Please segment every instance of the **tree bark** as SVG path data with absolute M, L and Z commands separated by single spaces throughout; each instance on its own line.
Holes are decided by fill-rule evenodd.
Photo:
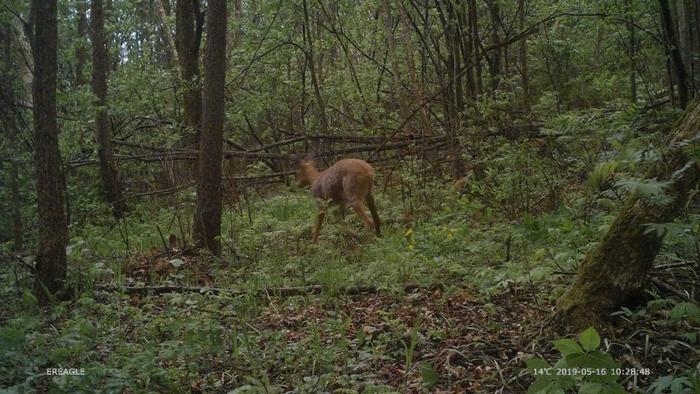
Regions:
M 161 27 L 160 31 L 167 48 L 168 58 L 171 67 L 176 68 L 180 63 L 177 50 L 175 42 L 171 33 L 171 29 L 168 25 L 167 20 L 168 16 L 163 2 L 165 0 L 156 0 L 156 8 L 157 14 Z
M 637 103 L 637 91 L 636 68 L 636 31 L 633 11 L 634 9 L 630 1 L 631 0 L 625 0 L 625 11 L 626 15 L 625 20 L 628 33 L 628 54 L 630 65 L 629 75 L 630 83 L 630 93 L 632 102 Z
M 401 77 L 402 73 L 400 67 L 400 62 L 396 47 L 396 42 L 394 30 L 395 25 L 392 9 L 391 0 L 383 0 L 383 22 L 389 62 L 392 78 L 394 96 L 392 101 L 394 106 L 392 109 L 396 109 L 402 120 L 408 117 L 410 112 L 410 108 L 407 102 L 406 98 L 405 90 L 401 81 Z
M 700 127 L 700 104 L 691 110 L 687 110 L 684 118 L 677 128 L 669 144 L 670 149 L 664 158 L 654 164 L 647 177 L 670 182 L 665 193 L 670 200 L 663 205 L 646 198 L 631 196 L 598 245 L 589 252 L 579 268 L 575 282 L 558 303 L 558 312 L 563 321 L 577 328 L 581 328 L 603 322 L 609 315 L 621 306 L 637 301 L 642 294 L 648 273 L 663 242 L 663 236 L 654 231 L 649 231 L 648 224 L 671 222 L 684 207 L 691 191 L 700 179 L 700 168 L 688 152 L 688 140 L 697 138 Z
M 103 0 L 91 0 L 91 19 L 93 55 L 92 86 L 93 92 L 96 97 L 96 116 L 95 120 L 96 134 L 96 139 L 98 146 L 98 157 L 100 165 L 100 174 L 105 195 L 112 209 L 113 215 L 117 218 L 123 217 L 126 211 L 126 203 L 122 193 L 111 144 L 111 127 L 108 116 L 107 103 L 107 56 L 104 33 L 104 17 Z
M 304 19 L 303 33 L 305 44 L 305 55 L 308 60 L 308 68 L 310 73 L 312 85 L 318 108 L 318 115 L 320 120 L 322 133 L 327 134 L 329 131 L 329 124 L 325 109 L 325 103 L 321 94 L 318 78 L 318 74 L 321 70 L 317 67 L 314 55 L 314 47 L 310 29 L 309 17 L 307 0 L 302 0 Z
M 31 0 L 31 17 L 33 29 L 32 49 L 34 61 L 35 76 L 33 86 L 35 145 L 34 159 L 37 182 L 38 228 L 38 247 L 36 259 L 36 274 L 34 288 L 39 304 L 47 304 L 52 295 L 62 290 L 66 276 L 66 247 L 68 239 L 68 230 L 65 212 L 64 176 L 58 143 L 58 131 L 56 101 L 57 47 L 57 0 Z
M 186 84 L 183 102 L 183 118 L 185 126 L 194 131 L 192 144 L 199 144 L 202 110 L 202 102 L 201 89 L 199 85 L 199 57 L 203 20 L 203 15 L 199 6 L 199 0 L 177 0 L 176 9 L 176 34 L 175 43 L 179 57 L 182 81 Z
M 505 49 L 501 45 L 500 27 L 501 23 L 501 15 L 500 6 L 496 0 L 489 0 L 488 3 L 493 32 L 492 39 L 494 47 L 489 65 L 490 65 L 491 83 L 492 90 L 498 90 L 501 81 L 502 71 L 502 54 Z
M 666 45 L 666 49 L 671 61 L 672 69 L 678 85 L 679 105 L 682 109 L 686 108 L 690 98 L 690 88 L 688 78 L 679 47 L 679 43 L 675 31 L 674 25 L 669 6 L 668 0 L 659 0 L 661 19 Z
M 473 63 L 475 67 L 475 95 L 477 97 L 483 93 L 483 84 L 481 58 L 480 41 L 478 25 L 478 13 L 476 0 L 468 0 L 468 12 L 469 24 L 471 31 L 471 35 L 473 47 Z
M 18 252 L 22 250 L 23 242 L 23 225 L 21 212 L 22 200 L 19 184 L 19 170 L 18 157 L 20 153 L 18 138 L 17 110 L 18 110 L 13 83 L 18 77 L 17 68 L 12 56 L 12 27 L 2 24 L 0 28 L 0 41 L 3 45 L 3 62 L 0 74 L 0 117 L 7 132 L 7 149 L 11 154 L 8 163 L 9 168 L 7 172 L 10 194 L 8 203 L 12 220 L 12 227 L 13 251 Z
M 450 1 L 445 1 L 444 4 L 445 11 L 441 5 L 441 2 L 436 2 L 436 6 L 443 28 L 447 52 L 447 56 L 445 60 L 445 67 L 447 71 L 448 86 L 445 90 L 446 114 L 446 120 L 450 142 L 450 152 L 451 174 L 454 179 L 458 179 L 464 176 L 465 168 L 461 155 L 460 143 L 458 137 L 458 132 L 461 127 L 461 114 L 464 108 L 462 75 L 461 68 L 461 37 L 458 33 L 458 20 L 454 8 Z
M 467 17 L 468 13 L 467 6 L 466 2 L 463 4 L 455 6 L 458 17 L 458 31 L 460 38 L 460 42 L 464 66 L 468 68 L 465 75 L 467 92 L 469 100 L 473 101 L 475 98 L 474 63 L 472 54 L 473 50 L 473 41 L 471 28 Z
M 519 51 L 520 71 L 523 94 L 522 105 L 523 103 L 523 110 L 528 113 L 530 112 L 530 86 L 529 79 L 528 60 L 527 37 L 525 37 L 520 41 Z M 525 24 L 525 16 L 527 5 L 527 0 L 519 0 L 518 9 L 518 23 L 520 31 L 524 31 L 526 27 Z
M 194 221 L 194 238 L 198 245 L 205 247 L 214 255 L 220 255 L 221 247 L 219 238 L 221 231 L 222 197 L 221 181 L 222 169 L 223 136 L 224 114 L 224 94 L 226 59 L 226 0 L 209 0 L 206 24 L 207 34 L 207 45 L 205 57 L 205 76 L 203 102 L 203 120 L 201 142 L 201 151 L 199 159 L 200 172 L 197 187 L 197 209 Z
M 86 13 L 86 4 L 87 0 L 79 0 L 77 6 L 78 22 L 77 20 L 78 43 L 75 52 L 76 59 L 75 74 L 75 84 L 78 86 L 86 85 L 87 81 L 84 74 L 84 67 L 87 62 L 88 55 L 87 50 L 87 45 L 85 41 L 88 34 L 87 18 Z
M 424 81 L 419 79 L 414 60 L 415 47 L 414 49 L 410 35 L 411 23 L 411 19 L 404 7 L 399 7 L 404 25 L 404 28 L 402 32 L 402 39 L 404 47 L 403 52 L 411 83 L 415 90 L 413 96 L 413 102 L 421 102 L 424 98 Z M 422 134 L 432 135 L 432 130 L 427 109 L 423 107 L 419 110 L 420 126 L 421 124 L 420 130 Z M 421 45 L 421 51 L 425 50 Z

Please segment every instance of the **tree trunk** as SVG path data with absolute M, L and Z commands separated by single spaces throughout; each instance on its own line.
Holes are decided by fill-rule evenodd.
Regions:
M 468 0 L 468 8 L 469 24 L 471 31 L 471 35 L 473 47 L 473 54 L 474 58 L 473 63 L 475 67 L 475 93 L 476 97 L 483 93 L 483 86 L 481 58 L 480 41 L 478 26 L 478 21 L 477 4 L 475 0 Z
M 221 232 L 222 198 L 221 180 L 222 176 L 222 164 L 224 109 L 224 93 L 226 58 L 226 0 L 209 0 L 206 24 L 207 34 L 207 44 L 205 58 L 205 76 L 203 102 L 203 120 L 201 142 L 201 150 L 199 160 L 200 170 L 197 188 L 197 208 L 194 224 L 194 238 L 198 245 L 205 247 L 214 255 L 220 255 L 221 249 L 219 237 Z
M 700 89 L 700 4 L 694 0 L 686 0 L 685 2 L 687 9 L 689 31 L 689 45 L 687 49 L 692 55 L 691 57 L 691 78 L 693 82 L 693 86 L 696 91 Z
M 687 111 L 669 144 L 670 150 L 663 160 L 656 163 L 649 172 L 648 177 L 670 182 L 666 192 L 669 201 L 662 205 L 640 197 L 629 197 L 624 207 L 598 245 L 589 252 L 579 268 L 575 282 L 558 303 L 558 312 L 563 321 L 579 329 L 603 321 L 621 306 L 635 302 L 643 292 L 646 277 L 663 242 L 663 236 L 649 229 L 646 224 L 671 222 L 686 204 L 690 192 L 700 180 L 700 170 L 688 151 L 684 140 L 696 138 L 700 127 L 700 104 L 693 109 Z
M 318 108 L 318 113 L 321 125 L 321 130 L 323 134 L 328 134 L 329 129 L 329 125 L 326 114 L 325 105 L 321 93 L 318 78 L 318 72 L 320 71 L 317 67 L 314 57 L 314 47 L 310 29 L 307 1 L 306 0 L 302 0 L 303 5 L 304 21 L 303 32 L 305 44 L 305 55 L 308 60 L 308 68 L 310 73 L 312 85 Z
M 415 90 L 411 101 L 420 103 L 424 98 L 424 81 L 419 80 L 418 75 L 414 61 L 415 48 L 412 44 L 410 33 L 411 25 L 411 20 L 404 7 L 399 7 L 404 25 L 402 32 L 402 40 L 404 47 L 403 52 L 411 83 Z M 420 120 L 420 130 L 421 134 L 431 135 L 432 131 L 428 111 L 424 105 L 418 112 Z M 421 45 L 421 51 L 425 50 Z M 415 107 L 415 104 L 410 105 Z
M 57 47 L 57 0 L 31 0 L 31 15 L 33 30 L 33 42 L 32 49 L 34 61 L 35 76 L 33 86 L 35 142 L 35 152 L 34 157 L 37 182 L 38 228 L 38 247 L 36 261 L 35 293 L 40 304 L 47 304 L 52 295 L 62 290 L 66 275 L 66 247 L 68 239 L 68 230 L 65 212 L 64 177 L 58 142 L 58 131 L 56 101 Z
M 461 37 L 458 33 L 458 21 L 453 6 L 450 1 L 444 1 L 445 10 L 442 9 L 441 2 L 436 2 L 436 6 L 443 28 L 447 52 L 447 57 L 445 60 L 445 67 L 447 71 L 448 86 L 445 91 L 446 113 L 446 121 L 450 143 L 450 152 L 451 174 L 454 179 L 458 179 L 464 176 L 465 167 L 461 155 L 460 143 L 458 137 L 458 132 L 461 126 L 461 114 L 464 108 L 461 72 Z
M 530 112 L 530 86 L 529 79 L 528 60 L 527 37 L 523 37 L 520 43 L 519 49 L 520 71 L 523 94 L 523 98 L 522 102 L 524 111 L 528 113 Z M 525 31 L 525 16 L 527 4 L 527 0 L 519 0 L 518 11 L 518 22 L 520 31 Z
M 162 37 L 165 42 L 167 48 L 168 58 L 169 63 L 171 67 L 176 68 L 180 63 L 178 57 L 178 53 L 176 50 L 176 46 L 173 37 L 171 33 L 171 29 L 168 25 L 167 21 L 168 17 L 165 7 L 163 3 L 164 0 L 156 0 L 156 8 L 157 14 L 161 27 L 160 31 Z
M 102 0 L 91 0 L 91 19 L 93 54 L 92 88 L 96 98 L 96 116 L 95 120 L 96 132 L 96 139 L 98 146 L 98 156 L 101 178 L 106 197 L 112 208 L 113 213 L 116 218 L 120 218 L 124 216 L 126 209 L 126 203 L 122 194 L 119 178 L 113 156 L 111 144 L 111 127 L 108 116 L 107 105 L 107 56 L 104 33 L 104 13 Z
M 384 10 L 383 15 L 383 23 L 390 69 L 391 70 L 394 96 L 392 101 L 395 107 L 391 109 L 397 109 L 402 121 L 410 115 L 410 108 L 406 105 L 404 91 L 401 81 L 401 71 L 399 65 L 399 58 L 396 49 L 396 42 L 394 32 L 394 21 L 392 15 L 392 11 L 391 0 L 384 0 L 383 3 Z
M 473 41 L 471 28 L 467 18 L 468 12 L 466 3 L 456 6 L 456 9 L 458 17 L 458 24 L 463 62 L 467 68 L 465 76 L 467 92 L 469 100 L 473 101 L 475 97 L 474 64 L 472 53 L 473 51 Z
M 182 80 L 186 85 L 183 102 L 183 118 L 185 126 L 194 131 L 192 144 L 199 144 L 202 110 L 202 104 L 201 89 L 199 85 L 199 53 L 202 33 L 203 15 L 199 7 L 199 0 L 177 0 L 176 9 L 176 46 L 179 56 Z
M 488 3 L 493 32 L 492 40 L 495 48 L 492 52 L 491 61 L 489 61 L 491 78 L 491 87 L 493 91 L 497 90 L 500 86 L 502 71 L 502 55 L 504 48 L 501 47 L 501 37 L 499 32 L 501 27 L 501 22 L 500 7 L 497 1 L 493 0 L 489 0 Z
M 109 72 L 114 73 L 116 72 L 120 62 L 120 53 L 119 48 L 121 47 L 121 43 L 119 40 L 119 35 L 114 34 L 108 37 L 106 44 L 107 60 Z M 114 9 L 112 0 L 105 0 L 104 9 L 106 15 L 105 22 L 107 26 L 112 26 L 116 23 L 115 19 L 112 15 Z
M 88 55 L 87 50 L 86 38 L 88 34 L 87 18 L 86 13 L 86 4 L 87 0 L 79 0 L 77 6 L 78 22 L 77 20 L 78 43 L 75 53 L 76 58 L 75 75 L 75 84 L 78 86 L 86 85 L 87 81 L 84 74 L 84 67 L 87 62 Z
M 3 61 L 0 73 L 0 100 L 5 108 L 0 108 L 0 118 L 3 122 L 7 133 L 7 149 L 11 154 L 8 161 L 9 168 L 7 172 L 10 195 L 8 203 L 12 220 L 12 227 L 13 251 L 18 252 L 22 250 L 23 242 L 23 227 L 21 211 L 22 201 L 19 185 L 19 169 L 18 158 L 20 151 L 18 137 L 17 113 L 18 109 L 15 97 L 16 92 L 12 83 L 19 77 L 12 53 L 12 27 L 4 25 L 0 25 L 0 40 L 3 44 Z
M 628 55 L 630 63 L 630 72 L 629 70 L 631 100 L 636 103 L 637 99 L 636 60 L 636 31 L 633 11 L 634 9 L 631 4 L 630 0 L 625 0 L 626 22 L 628 33 Z
M 673 72 L 678 84 L 679 106 L 684 109 L 689 101 L 690 92 L 688 78 L 679 47 L 679 43 L 676 34 L 669 6 L 668 0 L 659 0 L 661 19 L 663 29 L 667 52 L 670 58 Z

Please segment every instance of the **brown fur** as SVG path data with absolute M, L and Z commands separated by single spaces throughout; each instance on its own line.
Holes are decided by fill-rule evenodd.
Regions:
M 347 206 L 353 208 L 370 232 L 374 229 L 376 235 L 380 237 L 380 223 L 372 193 L 373 177 L 373 169 L 367 162 L 357 159 L 342 159 L 327 169 L 319 172 L 315 166 L 315 162 L 311 160 L 304 160 L 299 163 L 296 176 L 300 186 L 311 186 L 311 193 L 317 202 L 318 210 L 317 218 L 313 233 L 313 241 L 318 242 L 319 232 L 324 219 L 328 203 L 339 206 L 341 215 L 343 218 Z M 365 209 L 365 202 L 371 213 L 372 221 L 367 215 Z

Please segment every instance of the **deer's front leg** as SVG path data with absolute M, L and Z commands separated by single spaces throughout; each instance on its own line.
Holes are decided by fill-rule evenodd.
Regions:
M 326 212 L 326 208 L 325 204 L 319 202 L 318 207 L 318 212 L 314 229 L 313 234 L 313 242 L 317 244 L 320 231 Z

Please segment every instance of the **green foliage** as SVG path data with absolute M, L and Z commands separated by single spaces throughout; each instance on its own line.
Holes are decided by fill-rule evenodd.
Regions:
M 697 393 L 700 389 L 700 378 L 697 373 L 691 374 L 690 372 L 687 376 L 679 376 L 667 375 L 657 378 L 650 386 L 648 392 L 656 394 L 669 393 Z
M 539 358 L 528 359 L 526 363 L 529 371 L 536 379 L 528 389 L 528 393 L 561 393 L 572 390 L 577 389 L 579 393 L 626 393 L 625 388 L 618 382 L 620 375 L 619 366 L 608 353 L 600 349 L 601 339 L 597 331 L 592 327 L 583 331 L 579 336 L 577 341 L 566 338 L 559 339 L 552 342 L 562 356 L 554 365 L 550 365 L 546 360 Z
M 697 304 L 689 302 L 681 302 L 676 305 L 671 311 L 669 317 L 672 322 L 678 322 L 682 320 L 686 320 L 692 323 L 700 323 L 700 308 Z

